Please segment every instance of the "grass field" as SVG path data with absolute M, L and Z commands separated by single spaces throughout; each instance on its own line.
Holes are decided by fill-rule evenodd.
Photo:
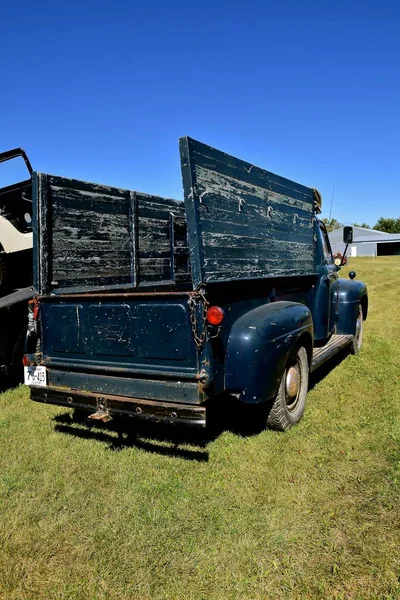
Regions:
M 266 431 L 248 438 L 226 431 L 211 439 L 166 430 L 173 440 L 164 439 L 165 429 L 134 429 L 128 437 L 111 429 L 88 429 L 71 420 L 67 410 L 31 403 L 25 386 L 0 395 L 0 598 L 10 600 L 94 599 L 210 600 L 231 599 L 400 599 L 400 350 L 400 256 L 375 259 L 352 259 L 350 265 L 369 286 L 370 311 L 365 330 L 363 351 L 358 357 L 348 356 L 323 378 L 314 379 L 304 419 L 287 434 Z

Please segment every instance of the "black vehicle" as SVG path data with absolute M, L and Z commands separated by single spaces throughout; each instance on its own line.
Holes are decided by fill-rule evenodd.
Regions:
M 310 372 L 346 345 L 356 354 L 361 347 L 363 322 L 368 313 L 367 289 L 362 282 L 339 279 L 324 225 L 316 217 L 322 201 L 317 191 L 273 174 L 188 138 L 181 138 L 180 145 L 185 203 L 135 192 L 46 175 L 33 173 L 34 278 L 37 295 L 32 309 L 25 362 L 27 383 L 31 385 L 31 399 L 87 410 L 91 418 L 108 421 L 114 414 L 204 427 L 208 408 L 222 393 L 245 405 L 266 403 L 268 425 L 284 431 L 299 421 L 304 411 Z

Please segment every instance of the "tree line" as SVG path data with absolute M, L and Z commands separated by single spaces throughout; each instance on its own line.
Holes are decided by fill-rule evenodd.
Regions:
M 373 229 L 387 233 L 400 233 L 400 218 L 390 218 L 380 217 L 377 222 L 372 228 Z M 343 226 L 344 225 L 334 218 L 329 219 L 324 217 L 322 220 L 324 223 L 328 232 Z M 371 229 L 371 227 L 366 223 L 364 222 L 360 224 L 358 223 L 351 223 L 355 227 L 359 227 Z

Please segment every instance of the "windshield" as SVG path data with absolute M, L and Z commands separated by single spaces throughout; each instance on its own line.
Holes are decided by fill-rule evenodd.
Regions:
M 30 179 L 30 164 L 25 161 L 24 157 L 20 155 L 21 151 L 19 149 L 6 152 L 0 154 L 0 188 L 11 186 Z

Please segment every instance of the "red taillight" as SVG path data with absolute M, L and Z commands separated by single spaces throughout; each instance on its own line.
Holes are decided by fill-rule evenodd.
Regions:
M 22 361 L 23 365 L 24 366 L 28 366 L 29 362 L 29 359 L 27 355 L 25 354 L 23 357 Z
M 210 306 L 212 307 L 208 308 L 206 317 L 209 324 L 214 325 L 220 325 L 224 318 L 224 312 L 222 308 L 218 306 Z
M 36 321 L 39 315 L 39 304 L 37 300 L 38 299 L 31 299 L 28 304 L 30 313 L 33 314 L 34 321 L 35 319 Z

